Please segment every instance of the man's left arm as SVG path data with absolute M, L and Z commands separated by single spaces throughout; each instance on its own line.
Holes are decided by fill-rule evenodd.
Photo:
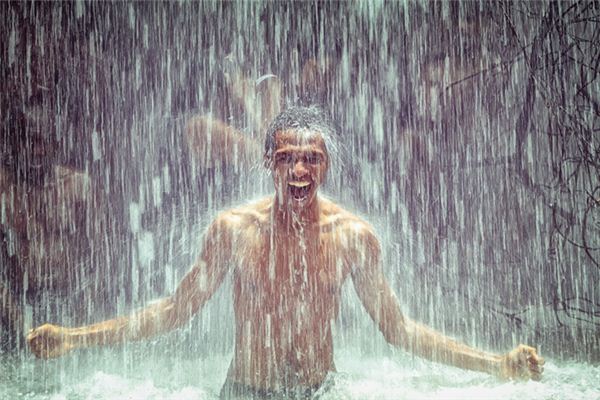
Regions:
M 481 351 L 447 337 L 440 333 L 424 325 L 411 320 L 402 314 L 398 301 L 385 278 L 381 267 L 380 244 L 371 229 L 365 228 L 356 233 L 357 244 L 356 248 L 361 256 L 353 259 L 361 259 L 361 263 L 355 267 L 352 273 L 353 282 L 357 293 L 370 316 L 378 325 L 386 340 L 391 343 L 424 358 L 466 369 L 484 372 L 505 378 L 529 379 L 540 380 L 542 371 L 543 359 L 538 356 L 534 348 L 522 345 L 504 355 L 499 355 Z

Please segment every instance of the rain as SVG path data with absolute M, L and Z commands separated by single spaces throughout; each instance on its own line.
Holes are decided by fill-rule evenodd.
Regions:
M 467 398 L 600 399 L 600 4 L 592 1 L 513 2 L 501 1 L 187 2 L 1 2 L 0 283 L 0 399 L 218 399 L 238 350 L 249 359 L 287 344 L 318 352 L 293 356 L 293 363 L 309 359 L 319 368 L 327 363 L 317 350 L 332 337 L 334 368 L 313 396 L 322 399 L 444 399 Z M 314 130 L 321 132 L 326 155 L 303 154 L 305 164 L 328 163 L 319 195 L 350 213 L 376 236 L 381 252 L 379 264 L 405 316 L 476 349 L 503 355 L 522 343 L 535 347 L 546 362 L 540 381 L 508 380 L 431 361 L 392 345 L 361 300 L 355 265 L 340 287 L 322 289 L 309 271 L 318 262 L 309 227 L 293 219 L 288 237 L 271 234 L 259 217 L 230 239 L 218 224 L 232 210 L 260 209 L 261 200 L 285 197 L 266 139 L 280 111 L 317 105 L 329 122 L 311 127 L 298 146 L 314 146 Z M 79 349 L 49 360 L 36 359 L 27 343 L 27 333 L 45 323 L 76 328 L 159 306 L 174 293 L 194 263 L 213 247 L 216 261 L 228 259 L 227 240 L 242 264 L 214 276 L 200 273 L 201 287 L 216 287 L 198 312 L 186 308 L 186 321 L 173 321 L 173 329 L 143 340 Z M 282 276 L 294 285 L 282 288 L 269 310 L 260 285 L 272 285 Z M 265 261 L 255 284 L 239 283 L 261 256 Z M 267 363 L 267 375 L 293 382 L 282 365 Z M 369 263 L 371 250 L 357 246 L 354 264 Z M 257 316 L 252 321 L 236 321 L 240 309 Z M 301 181 L 290 193 L 300 196 L 310 192 Z M 300 250 L 282 254 L 282 242 Z M 331 249 L 322 257 L 334 260 L 339 254 Z M 258 240 L 266 250 L 264 255 L 251 245 Z M 279 331 L 289 332 L 289 338 L 276 338 Z

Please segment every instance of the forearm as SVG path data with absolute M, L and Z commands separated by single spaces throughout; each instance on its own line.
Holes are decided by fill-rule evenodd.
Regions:
M 449 338 L 422 324 L 406 319 L 406 332 L 407 338 L 403 343 L 406 349 L 421 357 L 434 361 L 443 363 L 466 369 L 489 373 L 495 375 L 500 374 L 500 366 L 501 356 L 491 353 L 481 351 Z
M 72 346 L 76 348 L 115 344 L 123 342 L 140 340 L 166 332 L 173 329 L 182 323 L 176 316 L 175 308 L 171 298 L 166 298 L 130 316 L 116 318 L 87 326 L 67 329 L 66 333 Z
M 367 239 L 372 238 L 364 241 L 367 251 L 363 252 L 368 255 L 363 270 L 357 270 L 352 273 L 357 293 L 374 321 L 378 323 L 379 327 L 385 338 L 389 343 L 407 350 L 423 358 L 463 368 L 497 375 L 501 374 L 501 356 L 481 351 L 449 338 L 434 330 L 413 321 L 403 315 L 396 297 L 386 281 L 380 268 L 378 242 L 368 235 Z

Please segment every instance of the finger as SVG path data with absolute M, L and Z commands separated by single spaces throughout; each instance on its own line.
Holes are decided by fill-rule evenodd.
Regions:
M 41 343 L 40 344 L 39 351 L 42 358 L 46 359 L 51 358 L 52 349 L 51 346 L 49 346 L 48 342 L 44 341 Z
M 529 370 L 533 373 L 537 373 L 541 374 L 543 371 L 543 367 L 537 364 L 534 364 L 530 363 L 529 366 Z
M 45 355 L 46 350 L 47 352 L 47 347 L 43 341 L 41 340 L 33 340 L 30 345 L 32 353 L 37 357 L 40 358 L 46 358 Z
M 541 371 L 540 373 L 531 373 L 531 379 L 535 381 L 541 381 L 542 377 Z
M 537 355 L 537 353 L 532 353 L 527 356 L 527 360 L 529 363 L 533 363 L 537 364 L 542 365 L 545 363 L 544 359 L 540 356 Z
M 545 363 L 545 359 L 542 357 L 538 356 L 537 359 L 537 363 L 540 365 L 544 365 Z
M 35 339 L 37 338 L 34 338 L 29 341 L 29 346 L 31 350 L 31 351 L 35 353 L 38 350 L 39 346 L 38 340 Z
M 42 347 L 42 346 L 39 340 L 34 340 L 33 342 L 32 340 L 31 346 L 32 352 L 37 355 L 41 353 Z

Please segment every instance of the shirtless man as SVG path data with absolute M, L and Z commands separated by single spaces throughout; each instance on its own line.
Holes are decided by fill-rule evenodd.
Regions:
M 265 162 L 274 177 L 275 196 L 220 214 L 208 229 L 199 258 L 173 295 L 128 317 L 123 317 L 80 328 L 67 328 L 46 324 L 32 331 L 27 338 L 34 354 L 42 358 L 58 357 L 73 349 L 143 339 L 180 327 L 202 308 L 219 286 L 229 271 L 233 274 L 236 336 L 234 355 L 221 398 L 308 398 L 320 387 L 329 372 L 334 370 L 331 322 L 337 315 L 343 282 L 350 277 L 362 303 L 388 342 L 425 358 L 506 378 L 540 379 L 543 361 L 533 348 L 521 345 L 505 355 L 497 355 L 477 350 L 446 337 L 404 316 L 382 270 L 380 244 L 370 224 L 316 193 L 326 177 L 330 159 L 328 151 L 334 132 L 321 110 L 310 107 L 285 109 L 270 125 L 265 144 Z

